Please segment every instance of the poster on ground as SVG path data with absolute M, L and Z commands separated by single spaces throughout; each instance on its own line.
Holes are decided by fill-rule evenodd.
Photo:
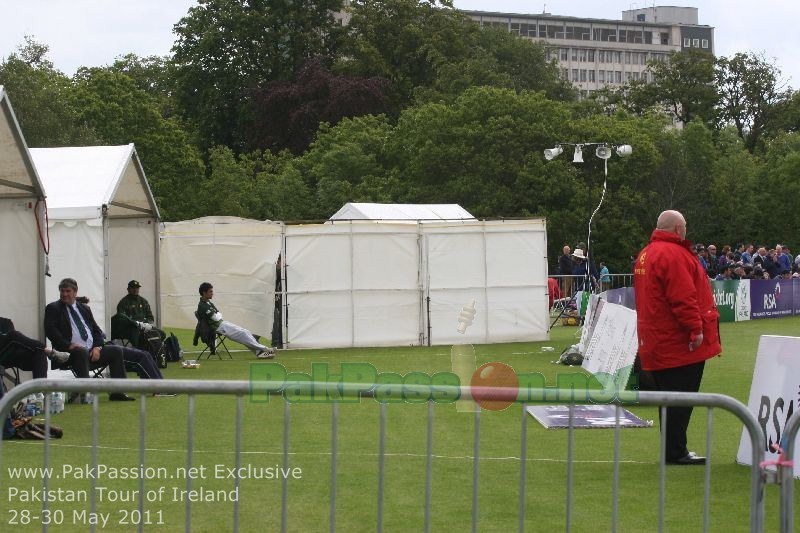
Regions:
M 614 405 L 603 404 L 601 405 L 575 405 L 573 409 L 571 427 L 578 429 L 616 428 L 617 419 Z M 570 414 L 568 405 L 553 405 L 549 406 L 528 406 L 525 410 L 547 429 L 564 429 L 570 427 Z M 653 426 L 653 420 L 644 420 L 622 407 L 619 416 L 619 426 L 625 428 L 644 428 Z
M 800 337 L 774 336 L 764 335 L 760 339 L 748 403 L 748 408 L 758 421 L 765 433 L 762 444 L 766 460 L 777 460 L 780 455 L 770 449 L 772 444 L 780 443 L 784 436 L 783 432 L 787 421 L 800 407 L 800 355 Z M 737 463 L 751 465 L 752 448 L 747 429 L 743 428 L 739 449 L 737 455 Z M 800 477 L 800 461 L 795 461 L 794 478 Z M 794 449 L 797 450 L 800 441 L 796 440 Z

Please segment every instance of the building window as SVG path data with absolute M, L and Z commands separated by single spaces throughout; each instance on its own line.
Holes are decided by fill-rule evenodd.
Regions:
M 633 72 L 632 75 L 632 79 L 635 80 L 639 80 L 640 78 L 640 73 L 638 72 Z
M 622 64 L 622 52 L 620 51 L 616 51 L 615 53 L 614 51 L 615 61 L 617 63 Z
M 687 37 L 683 39 L 683 47 L 685 48 L 689 48 L 691 45 L 691 39 Z
M 579 80 L 579 70 L 577 69 L 572 69 L 572 81 L 574 82 L 578 82 Z
M 639 54 L 640 60 L 640 64 L 642 65 L 646 65 L 647 63 L 647 54 L 645 53 L 641 53 Z
M 668 45 L 670 44 L 669 39 L 669 33 L 665 32 L 661 32 L 660 35 L 660 41 L 662 45 Z
M 578 59 L 578 49 L 574 48 L 572 48 L 572 52 L 571 57 L 572 61 L 577 61 Z
M 625 52 L 625 62 L 626 64 L 630 64 L 631 62 L 631 53 L 629 52 Z
M 698 48 L 700 47 L 700 40 L 698 39 L 693 39 L 692 44 L 693 47 Z
M 702 48 L 706 49 L 709 48 L 709 41 L 706 39 L 702 39 Z
M 579 59 L 581 62 L 585 62 L 587 57 L 586 50 L 584 49 L 579 49 Z
M 560 68 L 561 74 L 561 78 L 566 81 L 568 81 L 569 77 L 569 73 L 567 68 L 562 68 L 561 70 Z
M 604 63 L 605 61 L 605 56 L 604 51 L 600 50 L 598 53 L 598 59 L 600 63 Z
M 619 33 L 618 40 L 620 42 L 627 42 L 627 30 L 619 30 L 618 35 Z
M 603 70 L 599 70 L 598 73 L 598 79 L 599 83 L 605 83 L 605 71 Z
M 560 59 L 562 61 L 566 61 L 568 60 L 568 56 L 569 50 L 568 48 L 561 48 L 559 49 Z
M 613 71 L 608 70 L 606 76 L 606 82 L 609 83 L 613 83 Z
M 626 71 L 625 74 L 625 79 L 626 81 L 630 81 L 632 78 L 632 72 L 628 71 Z
M 595 60 L 595 50 L 588 50 L 587 53 L 587 58 L 589 62 L 594 62 Z
M 595 82 L 595 70 L 592 69 L 588 71 L 588 81 L 591 82 Z
M 580 72 L 580 82 L 586 82 L 587 80 L 587 70 L 585 69 L 581 69 Z
M 614 71 L 614 73 L 615 83 L 620 84 L 622 83 L 622 72 L 620 71 Z

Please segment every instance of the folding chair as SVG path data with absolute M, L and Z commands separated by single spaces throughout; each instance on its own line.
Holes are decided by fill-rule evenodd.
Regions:
M 166 352 L 164 342 L 161 338 L 161 331 L 153 329 L 148 332 L 140 331 L 140 339 L 144 339 L 146 347 L 142 344 L 139 346 L 135 345 L 126 337 L 130 332 L 130 327 L 127 320 L 116 314 L 111 317 L 111 335 L 112 343 L 117 343 L 117 341 L 124 347 L 130 347 L 142 349 L 150 353 L 154 360 L 154 362 L 158 368 L 166 368 Z
M 231 360 L 233 358 L 225 342 L 226 336 L 212 329 L 206 320 L 202 318 L 195 311 L 195 316 L 197 320 L 193 341 L 193 345 L 197 346 L 199 338 L 207 346 L 203 349 L 198 357 L 199 361 L 203 356 L 208 350 L 207 360 L 213 355 L 215 355 L 221 360 L 223 359 L 218 352 L 220 345 L 226 352 Z

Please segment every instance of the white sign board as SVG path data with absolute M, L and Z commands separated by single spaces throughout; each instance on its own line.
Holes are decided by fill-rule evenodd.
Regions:
M 589 325 L 591 332 L 583 354 L 584 358 L 582 368 L 592 373 L 607 388 L 617 383 L 620 388 L 624 388 L 630 374 L 637 351 L 638 339 L 636 331 L 637 319 L 636 312 L 621 305 L 607 302 L 601 300 L 593 310 Z
M 800 409 L 798 394 L 800 387 L 800 338 L 779 336 L 761 336 L 759 344 L 748 403 L 748 407 L 764 430 L 765 438 L 763 444 L 766 460 L 779 460 L 779 454 L 770 450 L 770 445 L 781 441 L 786 423 L 792 414 Z M 746 429 L 743 430 L 736 462 L 746 465 L 751 465 L 752 451 L 751 442 Z M 794 477 L 800 477 L 800 461 L 795 461 Z M 795 440 L 795 450 L 800 441 Z

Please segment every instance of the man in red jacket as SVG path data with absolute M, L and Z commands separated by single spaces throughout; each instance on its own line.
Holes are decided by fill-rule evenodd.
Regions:
M 718 323 L 718 314 L 708 278 L 692 251 L 690 242 L 686 240 L 686 220 L 680 212 L 670 210 L 661 213 L 648 245 L 639 253 L 634 268 L 634 283 L 636 299 L 639 355 L 643 370 L 650 371 L 659 391 L 699 392 L 705 361 L 721 353 Z M 705 464 L 705 458 L 688 451 L 686 444 L 686 433 L 692 411 L 692 407 L 667 407 L 666 423 L 662 422 L 662 431 L 666 430 L 666 444 L 665 459 L 668 464 Z

